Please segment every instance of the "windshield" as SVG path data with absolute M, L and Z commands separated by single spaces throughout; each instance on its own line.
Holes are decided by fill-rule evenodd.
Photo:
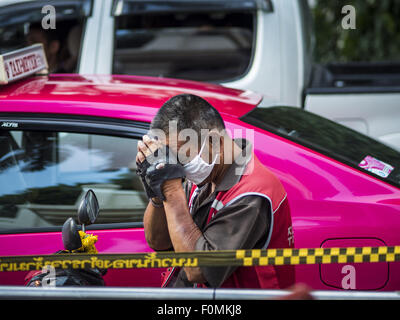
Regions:
M 41 43 L 45 52 L 49 66 L 49 72 L 54 73 L 74 73 L 78 71 L 78 63 L 80 58 L 82 34 L 86 23 L 86 16 L 89 12 L 85 12 L 84 7 L 89 7 L 85 10 L 90 11 L 91 4 L 85 0 L 80 1 L 76 0 L 71 1 L 51 0 L 45 3 L 56 10 L 56 19 L 53 19 L 55 28 L 45 27 L 41 24 L 48 20 L 43 20 L 45 16 L 42 12 L 43 2 L 36 1 L 20 2 L 6 6 L 0 6 L 0 54 L 8 53 L 33 44 Z
M 400 153 L 384 144 L 337 123 L 304 110 L 292 107 L 272 107 L 270 108 L 256 108 L 241 118 L 242 121 L 286 138 L 353 167 L 357 169 L 371 174 L 395 186 L 400 187 Z
M 70 217 L 76 217 L 79 204 L 82 198 L 89 189 L 94 190 L 99 201 L 101 211 L 97 223 L 141 222 L 147 202 L 140 180 L 136 174 L 136 159 L 137 140 L 132 138 L 125 138 L 113 136 L 67 132 L 2 130 L 0 134 L 0 229 L 60 226 Z

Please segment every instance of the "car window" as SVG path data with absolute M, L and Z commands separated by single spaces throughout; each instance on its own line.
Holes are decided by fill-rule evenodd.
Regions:
M 255 11 L 243 11 L 175 12 L 142 12 L 138 14 L 133 13 L 115 17 L 115 33 L 113 69 L 113 74 L 128 74 L 150 76 L 159 76 L 213 82 L 225 81 L 241 77 L 246 73 L 251 62 L 254 47 L 255 23 L 256 16 Z
M 137 144 L 137 139 L 93 134 L 64 132 L 18 131 L 0 131 L 0 229 L 24 228 L 60 226 L 70 217 L 75 217 L 80 200 L 89 189 L 93 190 L 98 198 L 101 212 L 96 223 L 108 223 L 141 222 L 147 201 L 140 179 L 136 175 L 136 165 L 135 161 Z
M 400 187 L 400 152 L 399 152 L 380 142 L 337 123 L 307 111 L 292 107 L 273 107 L 269 108 L 256 108 L 240 119 L 243 121 L 265 130 L 284 137 L 330 157 L 340 161 L 361 171 L 367 172 L 395 186 Z
M 58 1 L 46 1 L 46 5 L 51 5 L 55 9 L 56 17 L 54 25 L 52 29 L 49 24 L 45 29 L 42 24 L 44 18 L 47 25 L 49 22 L 45 16 L 48 11 L 42 14 L 43 2 L 16 2 L 15 4 L 4 6 L 0 6 L 0 54 L 10 52 L 35 43 L 42 43 L 45 51 L 51 73 L 70 73 L 77 72 L 81 49 L 82 30 L 83 31 L 88 13 L 83 10 L 83 4 L 88 2 L 83 0 L 67 1 L 62 0 Z M 86 11 L 90 11 L 89 7 Z

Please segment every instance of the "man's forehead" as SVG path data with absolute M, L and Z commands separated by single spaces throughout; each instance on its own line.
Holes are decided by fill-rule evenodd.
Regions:
M 202 129 L 200 133 L 199 133 L 193 129 L 189 128 L 178 131 L 179 130 L 170 130 L 167 132 L 157 129 L 151 129 L 148 135 L 156 139 L 165 145 L 169 146 L 170 148 L 174 148 L 178 149 L 184 145 L 188 146 L 189 145 L 195 147 L 200 147 L 200 144 L 202 144 L 206 138 L 212 138 L 213 141 L 224 135 L 224 132 L 217 129 Z
M 163 144 L 167 145 L 170 147 L 172 146 L 176 146 L 180 147 L 181 146 L 187 142 L 191 142 L 197 140 L 198 140 L 198 136 L 196 132 L 193 130 L 193 132 L 188 132 L 191 134 L 187 134 L 187 131 L 182 131 L 178 133 L 177 131 L 171 131 L 167 132 L 167 133 L 161 130 L 157 130 L 151 129 L 153 130 L 150 130 L 148 135 L 153 138 L 157 139 L 159 141 Z
M 189 139 L 183 140 L 184 139 L 179 139 L 178 136 L 174 135 L 169 135 L 162 139 L 160 140 L 162 144 L 166 145 L 170 148 L 174 150 L 178 150 L 179 149 L 184 145 L 193 144 L 193 141 Z

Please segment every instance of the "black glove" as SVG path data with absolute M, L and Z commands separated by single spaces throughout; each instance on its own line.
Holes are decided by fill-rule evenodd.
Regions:
M 171 164 L 167 163 L 162 158 L 154 163 L 147 169 L 147 173 L 145 179 L 147 183 L 150 187 L 152 191 L 156 194 L 156 197 L 164 201 L 166 199 L 162 191 L 162 186 L 165 181 L 174 179 L 179 178 L 184 178 L 185 176 L 184 170 L 182 164 Z
M 156 197 L 156 194 L 155 194 L 147 183 L 145 178 L 147 171 L 147 170 L 150 166 L 150 164 L 146 159 L 141 163 L 136 162 L 137 166 L 136 172 L 138 176 L 140 176 L 144 189 L 149 200 Z
M 170 151 L 167 145 L 166 147 L 158 149 L 154 154 L 146 158 L 149 165 L 146 169 L 145 182 L 151 191 L 158 199 L 165 200 L 165 197 L 162 192 L 162 186 L 165 181 L 174 179 L 179 178 L 184 178 L 185 176 L 184 170 L 181 164 L 177 163 L 176 158 L 173 158 L 174 154 L 170 152 Z
M 149 199 L 153 198 L 157 198 L 161 200 L 165 200 L 165 197 L 162 192 L 162 186 L 165 181 L 180 178 L 184 178 L 185 176 L 184 170 L 182 165 L 177 163 L 176 159 L 171 158 L 175 156 L 169 150 L 168 146 L 157 149 L 154 154 L 149 155 L 142 163 L 137 163 L 137 174 L 141 177 L 144 188 Z

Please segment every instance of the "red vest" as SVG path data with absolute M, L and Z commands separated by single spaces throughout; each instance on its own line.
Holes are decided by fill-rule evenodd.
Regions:
M 267 241 L 263 248 L 294 248 L 294 242 L 291 217 L 289 205 L 285 191 L 279 179 L 259 161 L 254 154 L 239 182 L 227 191 L 219 192 L 211 207 L 207 223 L 217 214 L 220 209 L 226 206 L 245 196 L 254 195 L 260 196 L 268 200 L 270 204 L 271 223 Z M 250 288 L 281 289 L 289 287 L 295 283 L 295 273 L 294 266 L 257 266 L 253 267 L 238 267 L 232 275 L 223 283 L 221 287 L 226 288 Z M 193 186 L 190 196 L 189 203 L 190 208 L 197 187 Z

